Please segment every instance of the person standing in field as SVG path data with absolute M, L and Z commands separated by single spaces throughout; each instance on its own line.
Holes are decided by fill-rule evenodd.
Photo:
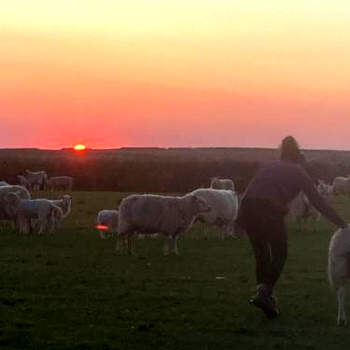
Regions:
M 249 184 L 243 196 L 237 220 L 238 226 L 245 230 L 250 240 L 255 255 L 256 265 L 257 294 L 250 299 L 250 303 L 261 309 L 269 319 L 279 316 L 279 311 L 273 293 L 273 289 L 281 274 L 287 257 L 287 237 L 285 221 L 285 217 L 288 212 L 288 204 L 302 191 L 319 212 L 341 229 L 347 227 L 346 223 L 328 203 L 318 193 L 313 181 L 303 167 L 304 158 L 294 137 L 288 136 L 282 140 L 280 148 L 280 160 L 270 162 L 263 166 Z

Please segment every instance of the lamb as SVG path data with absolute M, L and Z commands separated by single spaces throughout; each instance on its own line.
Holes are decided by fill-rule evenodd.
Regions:
M 71 191 L 73 186 L 73 178 L 69 176 L 60 176 L 56 177 L 52 177 L 47 180 L 46 183 L 47 188 L 52 191 L 55 190 L 60 190 Z
M 11 213 L 15 218 L 18 224 L 18 228 L 20 233 L 27 233 L 29 228 L 31 228 L 31 219 L 37 219 L 39 226 L 38 233 L 42 234 L 44 230 L 48 229 L 51 233 L 55 228 L 56 222 L 62 219 L 63 214 L 61 208 L 60 208 L 46 199 L 36 199 L 32 200 L 28 199 L 22 199 L 15 193 L 8 193 L 4 199 L 7 203 Z
M 211 178 L 211 180 L 210 187 L 214 189 L 219 189 L 230 190 L 234 191 L 235 189 L 233 181 L 230 179 L 220 179 L 217 177 L 213 177 L 215 178 Z
M 167 196 L 146 194 L 142 195 L 130 195 L 122 200 L 119 209 L 118 237 L 128 237 L 128 253 L 132 253 L 130 237 L 135 233 L 143 233 L 147 234 L 162 233 L 165 237 L 164 253 L 168 255 L 170 242 L 174 242 L 174 253 L 178 255 L 177 239 L 180 233 L 188 231 L 198 215 L 209 211 L 210 207 L 203 199 L 192 194 L 188 194 L 181 197 Z M 116 249 L 119 250 L 119 243 L 118 240 Z
M 28 169 L 27 168 L 25 177 L 28 183 L 29 189 L 34 190 L 36 190 L 45 189 L 45 185 L 47 180 L 47 173 L 44 171 L 32 172 Z
M 347 319 L 345 309 L 345 303 L 346 291 L 348 287 L 346 284 L 350 282 L 350 225 L 346 228 L 337 230 L 330 240 L 328 255 L 328 277 L 331 288 L 335 289 L 338 303 L 338 313 L 337 324 L 340 325 L 342 324 L 347 325 Z
M 333 181 L 332 188 L 333 186 L 333 193 L 336 195 L 340 194 L 344 194 L 345 195 L 350 194 L 350 178 L 349 176 L 347 177 L 336 177 Z
M 105 210 L 107 209 L 99 211 L 99 212 L 97 216 L 97 223 L 96 227 L 99 231 L 101 240 L 106 238 L 105 232 L 106 233 L 107 232 L 113 234 L 111 235 L 117 234 L 118 230 L 118 219 L 119 217 L 118 210 Z
M 199 188 L 190 193 L 204 199 L 210 207 L 210 211 L 204 213 L 198 214 L 197 220 L 202 221 L 210 225 L 217 226 L 221 231 L 221 239 L 228 235 L 234 235 L 234 223 L 236 219 L 238 211 L 238 197 L 236 193 L 230 190 L 224 190 L 208 188 Z

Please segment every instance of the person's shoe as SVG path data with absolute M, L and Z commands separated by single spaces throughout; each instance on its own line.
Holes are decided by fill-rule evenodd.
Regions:
M 277 309 L 277 304 L 276 300 L 271 294 L 272 290 L 271 290 L 264 285 L 260 285 L 259 287 L 258 285 L 258 291 L 257 295 L 253 297 L 249 300 L 250 304 L 251 304 L 261 309 L 269 319 L 272 319 L 278 317 L 280 313 L 278 307 Z
M 252 297 L 249 301 L 249 303 L 261 309 L 269 319 L 273 319 L 279 316 L 280 314 L 279 310 L 275 304 L 275 303 L 272 298 L 264 297 L 263 297 L 259 295 Z

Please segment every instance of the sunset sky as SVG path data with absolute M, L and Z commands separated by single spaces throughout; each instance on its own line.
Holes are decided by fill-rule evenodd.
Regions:
M 350 0 L 294 0 L 81 0 L 0 0 L 0 147 L 26 147 L 59 148 L 81 143 L 93 148 L 105 148 L 133 146 L 187 147 L 237 146 L 250 147 L 276 147 L 284 135 L 293 134 L 304 148 L 350 149 Z

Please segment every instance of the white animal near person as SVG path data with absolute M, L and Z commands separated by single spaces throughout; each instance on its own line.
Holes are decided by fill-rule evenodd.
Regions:
M 230 190 L 234 191 L 235 189 L 234 182 L 230 179 L 221 179 L 217 177 L 215 177 L 211 179 L 210 187 L 214 189 L 221 189 Z
M 52 191 L 54 190 L 58 190 L 71 191 L 73 186 L 73 178 L 69 176 L 58 176 L 56 177 L 50 177 L 46 182 L 47 189 Z
M 11 211 L 15 216 L 18 223 L 19 233 L 28 233 L 32 226 L 31 221 L 33 219 L 37 220 L 38 227 L 38 233 L 41 234 L 46 230 L 51 232 L 56 228 L 56 223 L 63 219 L 62 218 L 63 214 L 61 208 L 55 205 L 46 199 L 22 199 L 15 193 L 8 193 L 4 199 Z
M 173 244 L 174 253 L 178 255 L 178 250 L 177 241 L 180 234 L 185 232 L 190 229 L 197 216 L 202 213 L 208 212 L 211 209 L 204 199 L 192 194 L 188 194 L 181 197 L 167 196 L 146 194 L 142 195 L 130 195 L 122 200 L 119 207 L 119 213 L 118 238 L 128 237 L 128 252 L 132 253 L 131 241 L 130 239 L 133 234 L 138 233 L 149 234 L 160 233 L 165 236 L 164 253 L 168 255 L 170 242 L 174 243 Z M 117 250 L 119 250 L 119 239 L 117 242 Z
M 218 227 L 220 231 L 221 238 L 224 238 L 225 236 L 234 235 L 234 224 L 237 217 L 238 211 L 238 197 L 236 193 L 230 190 L 224 190 L 208 188 L 199 188 L 190 193 L 204 199 L 210 207 L 210 211 L 202 213 L 197 216 L 197 220 L 202 221 L 210 225 Z
M 28 183 L 30 191 L 31 190 L 32 190 L 36 191 L 41 189 L 45 189 L 45 185 L 47 180 L 47 173 L 44 171 L 33 172 L 27 169 L 25 172 L 25 177 Z
M 347 319 L 345 309 L 345 300 L 347 289 L 349 289 L 350 279 L 350 225 L 346 228 L 337 230 L 330 240 L 328 256 L 328 277 L 331 288 L 336 291 L 338 306 L 338 314 L 337 321 L 338 325 L 343 324 L 347 325 Z
M 99 231 L 101 240 L 106 238 L 106 233 L 109 233 L 113 235 L 118 233 L 118 221 L 119 215 L 118 210 L 109 210 L 105 209 L 98 212 L 96 223 L 96 227 Z
M 333 191 L 333 186 L 329 184 L 328 184 L 322 180 L 319 180 L 317 187 L 319 194 L 326 198 L 328 198 L 332 195 Z

